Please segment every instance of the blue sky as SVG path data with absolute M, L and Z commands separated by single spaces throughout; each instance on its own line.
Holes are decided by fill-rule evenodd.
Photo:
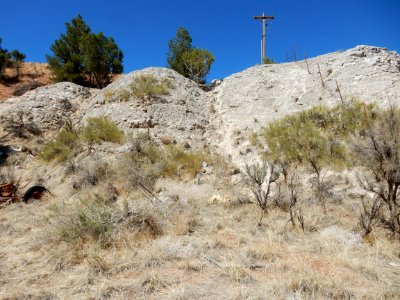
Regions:
M 65 30 L 65 23 L 80 13 L 93 32 L 102 32 L 113 37 L 124 53 L 124 73 L 150 66 L 166 66 L 166 54 L 168 50 L 168 40 L 173 38 L 178 27 L 182 26 L 188 29 L 193 39 L 193 45 L 210 50 L 217 58 L 207 79 L 223 78 L 259 63 L 260 54 L 261 24 L 253 20 L 254 15 L 265 13 L 277 17 L 268 28 L 267 54 L 278 62 L 285 62 L 287 55 L 292 58 L 293 46 L 297 48 L 297 56 L 302 58 L 305 53 L 310 57 L 338 50 L 348 49 L 360 44 L 382 46 L 400 53 L 400 0 L 271 0 L 267 1 L 255 0 L 204 0 L 200 1 L 186 0 L 149 0 L 145 1 L 129 0 L 32 0 L 7 1 L 3 0 L 1 5 L 0 30 L 3 48 L 20 50 L 27 55 L 26 61 L 45 62 L 45 54 L 51 54 L 50 46 Z

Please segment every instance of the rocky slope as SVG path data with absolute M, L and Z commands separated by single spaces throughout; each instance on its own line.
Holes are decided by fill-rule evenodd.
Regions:
M 129 74 L 111 84 L 100 92 L 97 96 L 92 99 L 89 106 L 91 109 L 86 111 L 84 119 L 89 117 L 105 115 L 110 117 L 122 128 L 126 130 L 132 130 L 137 129 L 147 131 L 148 127 L 153 136 L 168 136 L 173 139 L 182 144 L 186 143 L 193 144 L 197 147 L 207 146 L 204 136 L 210 117 L 210 111 L 208 108 L 209 99 L 207 94 L 194 82 L 184 77 L 172 70 L 163 68 L 147 68 L 147 69 L 136 71 Z M 133 79 L 137 78 L 144 74 L 153 76 L 159 80 L 169 80 L 171 87 L 167 95 L 163 95 L 149 101 L 144 101 L 140 99 L 132 97 L 127 100 L 122 100 L 117 97 L 112 96 L 107 98 L 105 95 L 116 94 L 120 91 L 129 89 L 129 86 Z
M 277 118 L 321 103 L 331 105 L 356 97 L 364 101 L 375 101 L 382 105 L 399 104 L 400 86 L 399 54 L 381 48 L 361 46 L 344 52 L 329 54 L 308 60 L 309 74 L 306 62 L 257 66 L 214 83 L 211 90 L 205 91 L 193 82 L 168 69 L 150 68 L 124 75 L 103 90 L 89 89 L 70 83 L 61 83 L 39 88 L 0 104 L 0 178 L 19 183 L 18 194 L 35 184 L 44 184 L 52 192 L 42 199 L 28 204 L 18 203 L 1 207 L 0 228 L 0 299 L 263 299 L 267 297 L 281 299 L 398 299 L 399 292 L 400 244 L 386 234 L 387 229 L 378 227 L 363 241 L 358 224 L 361 208 L 360 197 L 366 201 L 370 198 L 358 185 L 351 169 L 337 174 L 329 171 L 326 178 L 335 185 L 327 200 L 325 213 L 308 183 L 309 175 L 306 171 L 299 174 L 302 180 L 295 212 L 297 220 L 290 224 L 287 209 L 272 207 L 259 226 L 260 210 L 256 205 L 248 205 L 251 191 L 240 181 L 241 175 L 228 163 L 215 161 L 213 166 L 202 167 L 205 172 L 189 178 L 159 179 L 151 195 L 131 178 L 146 172 L 125 155 L 133 149 L 139 153 L 138 140 L 82 147 L 71 160 L 60 163 L 45 163 L 37 158 L 38 150 L 65 124 L 76 126 L 84 124 L 89 117 L 107 115 L 128 133 L 147 132 L 161 142 L 165 136 L 196 149 L 210 148 L 232 158 L 233 164 L 240 165 L 257 159 L 257 153 L 248 140 L 249 135 Z M 145 100 L 120 95 L 136 77 L 147 73 L 161 80 L 169 79 L 171 86 L 168 94 Z M 99 242 L 104 237 L 113 238 L 110 247 L 102 248 Z M 66 233 L 77 234 L 75 239 L 61 238 Z M 342 97 L 337 90 L 337 80 Z
M 127 131 L 139 130 L 148 131 L 155 137 L 167 136 L 181 144 L 188 143 L 191 147 L 200 148 L 209 147 L 225 155 L 231 156 L 234 163 L 239 165 L 256 159 L 248 141 L 248 136 L 269 122 L 290 113 L 306 109 L 317 104 L 332 105 L 355 98 L 368 102 L 376 102 L 382 105 L 398 101 L 400 94 L 400 55 L 383 48 L 359 46 L 344 52 L 336 52 L 299 62 L 271 65 L 258 65 L 226 78 L 210 91 L 204 91 L 195 83 L 168 69 L 160 68 L 150 68 L 138 71 L 122 76 L 103 90 L 91 90 L 69 83 L 61 83 L 31 91 L 20 97 L 11 98 L 0 105 L 0 117 L 3 121 L 18 117 L 19 112 L 24 111 L 24 118 L 36 124 L 42 132 L 59 129 L 66 119 L 71 119 L 75 125 L 84 122 L 87 117 L 105 115 L 110 117 Z M 132 80 L 143 74 L 150 74 L 161 80 L 168 79 L 172 85 L 169 93 L 149 102 L 134 98 L 124 100 L 106 96 L 127 89 Z
M 270 121 L 278 119 L 288 114 L 303 110 L 319 104 L 333 105 L 341 102 L 340 93 L 344 102 L 354 98 L 367 102 L 376 102 L 383 105 L 400 100 L 400 56 L 396 53 L 383 48 L 360 46 L 344 52 L 336 52 L 299 62 L 273 65 L 259 65 L 233 75 L 223 80 L 221 85 L 211 92 L 217 111 L 213 129 L 218 133 L 220 138 L 216 140 L 222 152 L 232 155 L 235 161 L 245 161 L 252 158 L 252 154 L 248 149 L 249 144 L 246 140 L 238 146 L 235 140 L 248 136 L 253 132 L 258 130 Z M 341 92 L 337 88 L 336 81 Z

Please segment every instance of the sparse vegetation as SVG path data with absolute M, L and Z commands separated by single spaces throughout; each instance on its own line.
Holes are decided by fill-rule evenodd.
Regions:
M 10 115 L 2 119 L 3 126 L 8 135 L 21 138 L 27 139 L 31 136 L 38 136 L 43 133 L 33 120 L 25 113 L 20 109 L 16 114 Z
M 211 155 L 206 152 L 184 150 L 180 145 L 168 144 L 163 146 L 158 145 L 147 137 L 142 135 L 133 140 L 134 146 L 132 151 L 129 155 L 129 162 L 125 165 L 132 171 L 128 171 L 131 175 L 132 183 L 136 186 L 140 184 L 152 188 L 157 178 L 165 177 L 180 178 L 186 178 L 184 177 L 194 178 L 196 174 L 201 172 L 203 167 L 203 162 L 211 164 Z
M 83 149 L 84 143 L 87 143 L 90 147 L 94 144 L 104 142 L 122 143 L 124 136 L 123 132 L 108 118 L 104 117 L 94 117 L 88 119 L 88 125 L 81 128 L 75 129 L 71 126 L 62 129 L 57 135 L 54 140 L 49 142 L 44 145 L 39 155 L 40 158 L 47 162 L 52 161 L 61 162 L 76 155 L 80 151 Z
M 251 189 L 256 201 L 256 203 L 262 211 L 262 215 L 257 225 L 261 226 L 261 222 L 264 215 L 267 214 L 272 202 L 271 187 L 272 183 L 276 182 L 279 177 L 279 172 L 277 172 L 275 164 L 269 164 L 265 163 L 262 165 L 246 165 L 246 183 Z M 266 187 L 263 187 L 264 183 L 266 183 Z
M 333 108 L 329 108 L 322 106 L 318 106 L 306 111 L 291 115 L 268 125 L 264 132 L 265 141 L 268 142 L 269 152 L 265 154 L 265 158 L 271 159 L 282 167 L 285 178 L 287 175 L 287 168 L 291 165 L 305 165 L 311 169 L 313 176 L 310 181 L 315 196 L 326 214 L 326 207 L 325 203 L 329 199 L 330 191 L 333 187 L 332 183 L 323 173 L 323 169 L 327 167 L 334 168 L 338 170 L 351 164 L 351 159 L 347 144 L 347 139 L 350 135 L 367 128 L 368 124 L 375 118 L 374 112 L 366 113 L 374 109 L 372 105 L 366 105 L 358 101 L 354 101 L 349 104 L 339 105 Z
M 76 247 L 88 243 L 94 243 L 102 248 L 106 248 L 117 242 L 122 231 L 134 230 L 139 234 L 144 234 L 149 237 L 161 235 L 162 231 L 160 226 L 151 215 L 140 212 L 131 211 L 127 202 L 124 208 L 120 208 L 113 200 L 104 198 L 98 195 L 94 195 L 94 197 L 81 200 L 74 205 L 67 214 L 61 216 L 60 208 L 53 209 L 56 213 L 56 226 L 61 240 L 70 243 Z
M 103 94 L 106 101 L 116 101 L 125 102 L 134 97 L 140 99 L 144 103 L 149 103 L 159 98 L 160 96 L 167 95 L 173 86 L 170 80 L 165 78 L 161 80 L 157 79 L 154 75 L 150 74 L 143 74 L 134 78 L 130 84 L 128 89 L 123 89 L 116 91 L 107 91 Z
M 267 58 L 263 58 L 263 62 L 261 63 L 266 64 L 275 64 L 275 61 L 271 58 L 265 57 Z
M 242 121 L 233 104 L 227 108 L 217 94 L 227 86 L 229 82 L 210 93 L 203 106 L 190 100 L 201 92 L 195 89 L 175 107 L 195 122 L 181 120 L 164 122 L 160 117 L 173 118 L 161 96 L 144 95 L 142 101 L 158 102 L 154 107 L 144 106 L 130 88 L 104 92 L 105 101 L 136 100 L 131 103 L 114 103 L 98 109 L 117 119 L 124 107 L 137 111 L 118 120 L 131 127 L 127 136 L 107 117 L 80 119 L 81 126 L 72 126 L 72 120 L 50 142 L 43 144 L 53 132 L 48 132 L 22 140 L 7 131 L 0 149 L 0 181 L 18 183 L 18 195 L 35 182 L 51 190 L 41 200 L 29 204 L 19 203 L 1 207 L 0 236 L 3 245 L 0 249 L 0 299 L 129 299 L 133 298 L 154 299 L 269 299 L 397 299 L 399 288 L 400 245 L 396 228 L 399 224 L 398 199 L 400 148 L 400 110 L 385 110 L 355 101 L 335 107 L 320 106 L 288 116 L 269 125 L 259 123 L 265 117 L 248 109 Z M 14 131 L 30 135 L 27 126 L 38 118 L 33 110 L 21 117 L 14 115 Z M 297 94 L 285 102 L 299 109 L 292 99 L 304 99 L 304 106 L 311 103 L 301 95 Z M 230 156 L 218 156 L 208 151 L 208 146 L 219 151 L 229 150 Z M 46 165 L 34 158 L 42 146 L 41 160 L 64 163 Z M 208 114 L 212 102 L 220 108 L 217 115 Z M 183 95 L 181 82 L 176 82 L 176 95 Z M 76 118 L 90 112 L 76 111 L 70 118 Z M 155 126 L 144 128 L 148 119 L 153 119 Z M 326 85 L 326 95 L 334 92 L 332 85 Z M 26 145 L 26 149 L 14 147 L 14 141 Z M 197 122 L 196 112 L 208 122 Z M 305 65 L 297 64 L 304 71 Z
M 399 205 L 398 200 L 398 189 L 400 185 L 400 110 L 394 107 L 392 107 L 384 111 L 380 111 L 374 123 L 369 125 L 367 129 L 359 133 L 353 141 L 352 145 L 355 161 L 365 167 L 371 173 L 358 176 L 361 185 L 365 190 L 375 194 L 378 199 L 384 203 L 389 213 L 388 218 L 383 218 L 383 222 L 388 226 L 396 236 L 400 236 L 400 221 L 398 209 Z M 377 213 L 377 209 L 380 205 L 377 199 L 378 203 L 373 203 L 369 219 Z M 363 226 L 368 232 L 371 227 L 370 221 L 364 226 L 366 222 L 362 221 Z
M 20 65 L 24 60 L 26 58 L 25 54 L 24 54 L 17 50 L 16 49 L 10 52 L 6 49 L 1 48 L 2 39 L 0 37 L 0 80 L 3 79 L 4 72 L 5 68 L 10 67 L 14 67 L 16 71 L 17 77 L 18 78 L 19 77 L 19 73 Z
M 130 91 L 131 95 L 140 99 L 143 101 L 147 101 L 152 100 L 162 95 L 168 94 L 171 87 L 171 82 L 167 79 L 162 80 L 158 80 L 157 78 L 150 74 L 143 74 L 133 79 L 130 85 Z
M 266 157 L 272 159 L 281 166 L 286 177 L 289 165 L 305 165 L 311 168 L 313 175 L 310 182 L 315 198 L 322 206 L 326 214 L 326 201 L 331 197 L 335 182 L 325 176 L 321 171 L 325 168 L 340 168 L 352 164 L 366 168 L 369 172 L 363 172 L 358 178 L 361 188 L 376 195 L 371 204 L 367 204 L 365 200 L 362 201 L 362 211 L 359 218 L 359 223 L 363 229 L 363 236 L 368 235 L 376 224 L 382 224 L 389 228 L 395 236 L 400 236 L 400 220 L 398 210 L 397 196 L 400 183 L 398 171 L 400 158 L 400 143 L 398 137 L 400 133 L 400 111 L 396 108 L 392 107 L 386 110 L 378 110 L 372 105 L 367 105 L 354 100 L 351 104 L 344 104 L 330 109 L 320 106 L 285 118 L 270 124 L 266 129 L 264 134 L 270 150 Z M 386 207 L 388 214 L 381 213 L 382 205 Z M 347 146 L 351 138 L 351 147 Z
M 98 117 L 88 118 L 87 124 L 81 131 L 80 136 L 83 141 L 89 144 L 99 144 L 103 142 L 122 143 L 124 138 L 124 132 L 118 128 L 113 121 L 106 117 L 102 116 L 103 117 Z
M 49 162 L 50 161 L 62 162 L 73 156 L 77 153 L 81 147 L 81 145 L 78 133 L 74 130 L 65 128 L 60 131 L 57 135 L 55 139 L 45 144 L 40 153 L 39 156 L 42 160 Z

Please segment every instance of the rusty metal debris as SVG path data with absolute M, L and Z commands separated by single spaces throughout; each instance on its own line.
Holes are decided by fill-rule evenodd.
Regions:
M 20 199 L 16 194 L 17 189 L 15 185 L 11 183 L 7 183 L 5 184 L 1 184 L 0 187 L 0 203 L 11 203 L 18 202 L 21 200 Z
M 17 194 L 17 190 L 18 190 L 16 185 L 12 183 L 6 183 L 0 185 L 0 204 L 3 204 L 16 203 L 21 201 L 21 199 Z M 30 187 L 24 194 L 22 199 L 25 203 L 29 203 L 27 202 L 32 199 L 34 200 L 38 200 L 42 198 L 45 192 L 50 192 L 42 185 L 37 185 Z
M 45 192 L 49 192 L 48 191 L 43 185 L 37 185 L 29 188 L 25 193 L 23 197 L 23 201 L 26 203 L 31 199 L 33 199 L 38 200 L 42 198 Z

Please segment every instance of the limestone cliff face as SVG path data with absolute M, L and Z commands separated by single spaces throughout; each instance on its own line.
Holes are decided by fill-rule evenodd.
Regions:
M 205 91 L 192 81 L 183 77 L 172 70 L 163 68 L 149 68 L 133 72 L 122 76 L 103 90 L 86 89 L 70 83 L 61 83 L 36 89 L 18 97 L 11 98 L 0 104 L 0 119 L 5 120 L 23 111 L 26 118 L 36 123 L 42 131 L 58 130 L 66 118 L 72 119 L 75 124 L 84 123 L 88 117 L 103 115 L 109 116 L 122 128 L 127 131 L 148 131 L 155 137 L 168 135 L 179 143 L 187 143 L 194 148 L 209 147 L 223 154 L 231 156 L 234 163 L 241 164 L 254 160 L 257 156 L 250 148 L 247 137 L 268 123 L 285 115 L 306 109 L 319 104 L 333 105 L 356 98 L 362 101 L 385 105 L 400 102 L 400 55 L 383 48 L 364 46 L 359 46 L 348 51 L 331 53 L 300 62 L 269 65 L 258 65 L 226 78 L 210 91 Z M 144 74 L 149 74 L 161 80 L 169 80 L 171 84 L 168 94 L 146 101 L 131 97 L 124 99 L 106 96 L 128 88 L 133 79 Z
M 385 106 L 391 103 L 400 104 L 400 56 L 395 52 L 391 52 L 386 49 L 367 46 L 359 46 L 344 52 L 337 52 L 294 63 L 255 66 L 227 78 L 209 95 L 215 103 L 216 111 L 213 127 L 218 137 L 215 142 L 223 152 L 232 156 L 234 161 L 245 162 L 254 158 L 254 154 L 248 150 L 249 143 L 244 139 L 253 132 L 258 130 L 269 122 L 280 118 L 288 114 L 307 109 L 318 104 L 333 105 L 356 98 L 365 102 L 374 102 Z M 235 142 L 241 139 L 245 141 L 239 145 Z

